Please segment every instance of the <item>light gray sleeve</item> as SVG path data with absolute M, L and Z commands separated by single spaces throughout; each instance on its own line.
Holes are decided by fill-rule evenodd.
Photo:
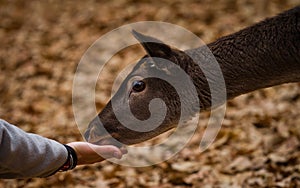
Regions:
M 41 177 L 45 177 L 50 175 L 56 171 L 66 162 L 68 153 L 65 146 L 53 140 L 48 139 L 38 135 L 34 134 L 27 133 L 15 126 L 10 124 L 5 121 L 0 119 L 0 178 L 18 178 Z

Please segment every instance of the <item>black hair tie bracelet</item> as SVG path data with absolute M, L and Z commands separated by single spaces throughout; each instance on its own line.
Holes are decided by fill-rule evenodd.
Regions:
M 75 151 L 72 147 L 69 146 L 64 144 L 64 145 L 66 148 L 68 152 L 68 156 L 67 160 L 64 164 L 59 170 L 60 172 L 65 171 L 67 171 L 75 168 L 77 164 L 77 155 Z

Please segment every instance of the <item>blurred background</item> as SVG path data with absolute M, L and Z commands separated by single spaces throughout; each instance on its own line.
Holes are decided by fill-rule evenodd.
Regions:
M 150 1 L 146 0 L 136 1 L 115 0 L 107 1 L 60 1 L 56 0 L 34 1 L 0 0 L 0 39 L 1 43 L 0 54 L 0 118 L 16 125 L 26 131 L 38 134 L 65 143 L 73 141 L 83 140 L 74 120 L 72 109 L 72 84 L 74 73 L 82 55 L 93 42 L 104 34 L 122 25 L 139 21 L 163 21 L 182 26 L 198 35 L 204 42 L 208 43 L 224 35 L 237 31 L 266 17 L 272 16 L 300 4 L 299 0 L 186 0 L 182 1 L 174 0 Z M 99 164 L 78 167 L 71 172 L 59 173 L 46 179 L 0 180 L 0 187 L 121 187 L 286 187 L 300 187 L 300 84 L 286 84 L 241 96 L 228 102 L 226 117 L 217 139 L 211 147 L 203 153 L 197 152 L 198 146 L 204 126 L 200 127 L 196 134 L 187 147 L 170 160 L 151 167 L 137 168 L 120 166 L 106 161 Z M 110 98 L 110 93 L 115 73 L 121 71 L 125 65 L 121 63 L 134 55 L 145 53 L 141 48 L 134 48 L 128 52 L 120 54 L 116 60 L 107 67 L 105 77 L 98 85 L 96 103 L 99 112 Z M 207 118 L 209 114 L 204 113 L 203 118 Z

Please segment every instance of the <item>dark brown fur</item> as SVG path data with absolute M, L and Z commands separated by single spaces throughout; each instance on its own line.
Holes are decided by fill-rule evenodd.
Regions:
M 281 84 L 300 81 L 300 6 L 276 16 L 265 20 L 252 26 L 208 44 L 209 48 L 218 62 L 223 74 L 226 86 L 226 99 L 220 98 L 216 105 L 224 103 L 227 99 L 231 99 L 242 94 L 256 90 Z M 88 141 L 100 144 L 113 143 L 104 139 L 107 134 L 106 131 L 119 141 L 125 144 L 135 144 L 152 138 L 175 127 L 178 122 L 180 115 L 181 104 L 178 95 L 173 87 L 163 80 L 156 78 L 142 78 L 154 70 L 150 62 L 142 59 L 125 80 L 112 100 L 117 101 L 119 108 L 113 111 L 110 101 L 107 105 L 90 124 L 85 136 Z M 204 46 L 194 49 L 183 51 L 173 49 L 154 38 L 134 32 L 134 34 L 144 47 L 149 57 L 157 57 L 169 60 L 183 69 L 186 73 L 190 75 L 197 90 L 197 93 L 200 103 L 187 109 L 191 113 L 186 116 L 191 116 L 198 111 L 197 106 L 203 110 L 211 108 L 211 94 L 207 79 L 215 80 L 214 70 L 210 70 L 211 74 L 205 77 L 198 64 L 209 67 L 211 63 L 209 56 Z M 123 126 L 115 117 L 115 113 L 122 113 L 122 102 L 125 98 L 129 100 L 130 108 L 134 117 L 140 120 L 145 120 L 150 117 L 149 104 L 153 98 L 160 98 L 166 103 L 167 109 L 167 114 L 162 124 L 154 130 L 147 132 L 139 132 L 131 130 Z M 131 93 L 130 82 L 136 76 L 141 77 L 147 86 L 144 92 L 137 93 Z M 173 79 L 177 76 L 172 74 L 172 68 L 159 61 L 154 60 L 155 66 L 155 71 L 161 74 L 165 74 L 169 78 Z M 181 90 L 188 93 L 190 90 L 183 85 Z M 216 92 L 222 92 L 222 87 L 216 87 Z M 128 115 L 128 123 L 132 121 Z M 138 126 L 147 126 L 147 124 L 137 125 Z

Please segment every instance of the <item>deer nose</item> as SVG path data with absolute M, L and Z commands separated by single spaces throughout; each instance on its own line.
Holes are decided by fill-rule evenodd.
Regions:
M 96 125 L 97 127 L 97 124 L 95 119 L 99 117 L 97 117 L 93 119 L 89 124 L 87 129 L 84 134 L 84 137 L 87 142 L 90 142 L 91 135 L 91 131 Z
M 91 143 L 95 143 L 107 137 L 109 133 L 106 130 L 100 120 L 98 116 L 96 116 L 89 124 L 88 129 L 85 131 L 84 136 L 86 140 L 87 141 Z
M 90 129 L 89 128 L 85 131 L 84 136 L 85 140 L 88 141 L 89 141 Z

